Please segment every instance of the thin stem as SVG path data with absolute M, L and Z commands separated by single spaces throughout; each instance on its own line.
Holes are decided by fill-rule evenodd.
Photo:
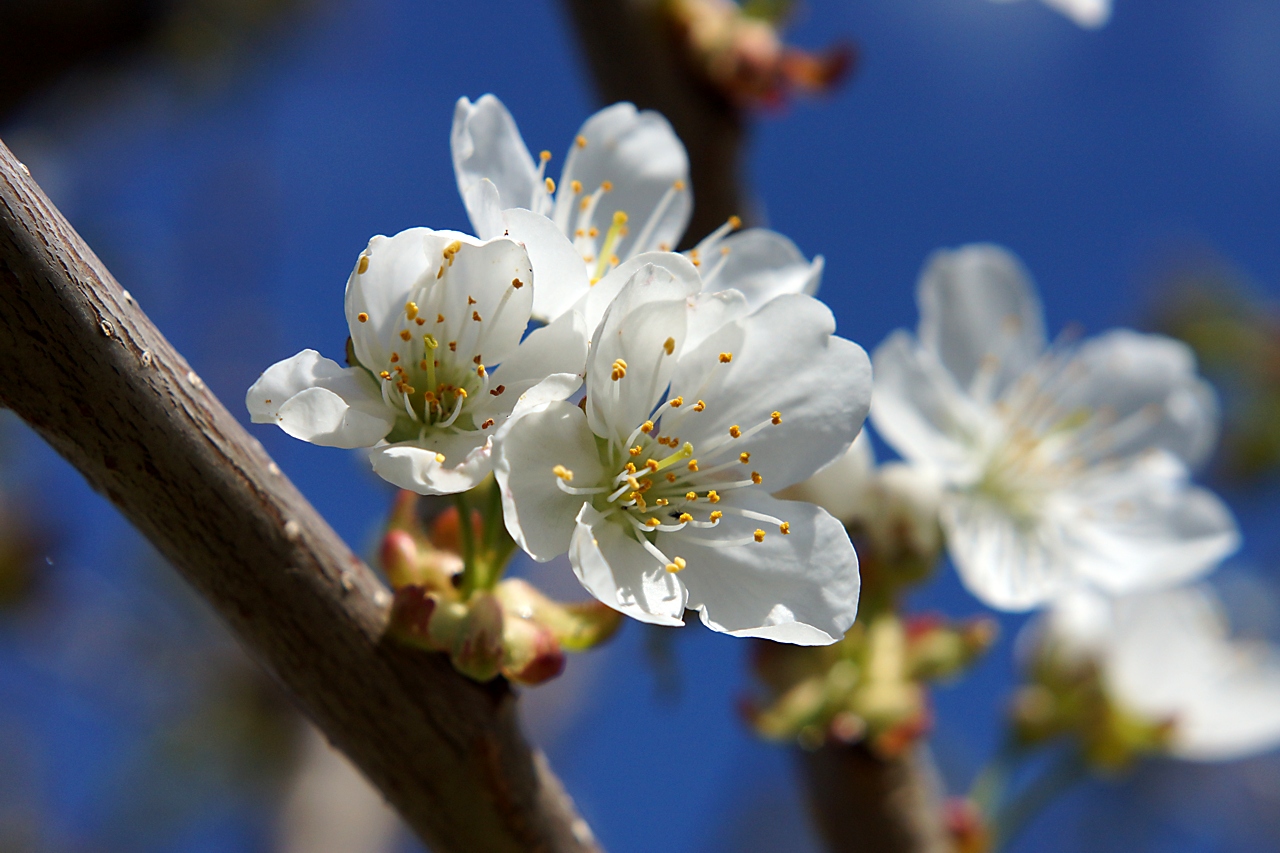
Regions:
M 481 579 L 477 577 L 478 570 L 470 504 L 465 491 L 454 495 L 454 500 L 459 516 L 459 540 L 461 544 L 464 565 L 462 590 L 464 597 L 468 596 L 479 587 Z
M 999 851 L 1007 848 L 1032 819 L 1060 795 L 1083 779 L 1087 772 L 1087 765 L 1081 752 L 1073 746 L 1058 756 L 1042 775 L 1033 780 L 999 810 L 992 824 L 992 850 Z

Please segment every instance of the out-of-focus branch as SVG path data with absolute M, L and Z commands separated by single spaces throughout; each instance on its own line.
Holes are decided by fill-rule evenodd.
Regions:
M 665 114 L 689 152 L 695 206 L 686 239 L 695 242 L 735 214 L 750 224 L 753 210 L 740 163 L 745 124 L 742 112 L 701 77 L 686 58 L 671 29 L 660 16 L 660 0 L 565 0 L 565 5 L 576 29 L 600 98 L 606 103 L 624 100 Z
M 0 403 L 13 409 L 124 513 L 219 612 L 246 647 L 284 684 L 327 737 L 348 755 L 437 853 L 449 851 L 594 851 L 599 849 L 554 776 L 518 730 L 514 696 L 501 680 L 482 686 L 459 676 L 443 658 L 383 640 L 390 597 L 371 570 L 356 558 L 155 328 L 4 146 L 0 146 Z
M 926 747 L 920 745 L 898 757 L 888 760 L 877 757 L 864 745 L 826 745 L 812 752 L 800 751 L 800 761 L 806 780 L 811 810 L 824 841 L 831 853 L 947 853 L 952 850 L 946 829 L 939 781 Z

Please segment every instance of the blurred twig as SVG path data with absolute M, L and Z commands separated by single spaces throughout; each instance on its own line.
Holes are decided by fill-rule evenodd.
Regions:
M 218 611 L 244 644 L 288 689 L 321 730 L 375 783 L 434 851 L 594 851 L 599 847 L 540 755 L 529 748 L 518 728 L 514 696 L 501 680 L 481 686 L 457 674 L 446 660 L 383 640 L 390 597 L 370 569 L 354 556 L 143 314 L 6 148 L 0 143 L 0 401 L 14 410 L 129 518 Z

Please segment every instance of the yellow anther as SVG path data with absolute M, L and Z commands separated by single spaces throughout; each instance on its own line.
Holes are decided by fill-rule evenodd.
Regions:
M 394 364 L 399 361 L 400 357 L 398 353 L 392 353 L 390 358 L 390 362 Z
M 629 462 L 625 464 L 625 469 L 629 474 L 633 475 L 637 472 L 637 468 L 633 462 Z
M 473 321 L 480 322 L 482 321 L 482 317 L 478 312 L 473 310 L 472 317 Z
M 658 518 L 649 517 L 645 523 L 648 527 L 653 528 L 660 526 L 661 522 Z
M 587 236 L 594 238 L 599 234 L 598 228 L 592 226 L 588 229 Z
M 775 411 L 771 413 L 771 422 L 773 425 L 777 425 L 781 424 L 782 420 L 782 415 L 780 411 Z
M 557 465 L 553 467 L 553 474 L 566 482 L 571 482 L 574 476 L 573 472 L 562 465 Z
M 611 373 L 611 379 L 614 381 L 618 381 L 626 376 L 627 364 L 625 360 L 618 358 L 613 362 Z
M 728 255 L 730 252 L 730 246 L 722 246 L 720 249 L 720 255 Z
M 673 399 L 669 401 L 670 406 L 674 408 L 678 408 L 683 405 L 683 396 L 678 396 Z
M 737 425 L 732 425 L 729 429 L 729 435 L 733 438 L 739 438 L 741 435 L 741 428 Z
M 675 347 L 675 341 L 674 337 L 668 337 L 664 343 L 663 348 L 667 355 L 672 355 Z
M 363 274 L 369 269 L 369 257 L 362 254 L 359 259 L 357 271 L 357 274 Z
M 687 467 L 689 471 L 693 472 L 697 472 L 699 469 L 698 464 L 698 460 L 692 458 L 688 463 Z
M 406 329 L 400 331 L 400 338 L 405 341 L 409 341 L 411 337 L 411 332 Z
M 763 541 L 765 537 L 765 531 L 761 529 L 757 529 L 754 533 L 754 540 L 758 543 Z
M 693 407 L 694 412 L 701 412 L 705 410 L 706 406 L 703 400 L 699 399 Z
M 513 278 L 512 283 L 512 287 L 515 289 L 520 289 L 524 286 L 524 282 L 517 278 Z
M 613 187 L 612 182 L 608 180 L 604 180 L 601 184 L 601 188 L 604 192 L 608 192 L 612 191 Z
M 666 564 L 666 571 L 673 574 L 681 571 L 686 568 L 687 563 L 683 558 L 676 556 L 671 563 Z
M 473 296 L 469 295 L 467 297 L 467 305 L 469 306 L 477 304 L 477 300 Z
M 719 363 L 730 363 L 733 357 L 732 353 L 728 352 L 722 352 L 719 356 Z
M 390 378 L 390 372 L 385 370 L 380 372 L 380 378 L 387 380 Z
M 751 475 L 751 479 L 753 483 L 758 485 L 762 483 L 762 477 L 759 473 L 753 471 Z
M 469 396 L 466 390 L 462 388 L 456 388 L 455 391 L 457 396 L 465 399 Z
M 741 218 L 735 215 L 731 215 L 728 219 L 728 223 L 731 228 L 736 230 L 741 227 L 742 223 Z
M 685 499 L 689 501 L 697 501 L 697 493 L 693 491 L 688 491 L 685 496 Z
M 481 428 L 483 430 L 487 429 L 494 425 L 495 421 L 493 418 L 488 418 L 482 423 Z
M 547 176 L 544 181 L 546 189 L 549 194 L 554 194 L 556 188 L 555 183 L 553 179 Z
M 686 512 L 680 514 L 678 520 L 683 523 L 688 522 L 693 520 L 693 516 Z
M 477 366 L 476 371 L 477 375 L 482 378 L 486 376 L 486 367 L 482 364 Z
M 451 267 L 456 255 L 462 246 L 462 242 L 455 240 L 445 247 L 442 254 L 445 262 Z
M 677 179 L 673 184 L 673 189 L 677 191 L 683 191 L 686 186 L 685 181 L 681 179 Z
M 580 228 L 575 230 L 575 236 L 579 238 L 586 236 L 586 231 Z
M 678 479 L 674 473 L 667 473 L 665 476 L 668 482 L 673 483 Z
M 634 501 L 641 510 L 647 510 L 647 506 L 640 490 L 634 490 L 628 495 L 628 499 Z
M 647 434 L 651 432 L 654 427 L 654 423 L 651 421 L 647 421 L 641 425 L 640 430 L 642 433 Z
M 425 318 L 421 317 L 417 317 L 414 321 L 416 324 L 420 326 L 425 324 Z
M 739 456 L 739 461 L 743 464 L 749 464 L 751 453 L 743 451 Z
M 419 311 L 418 306 L 413 302 L 411 301 L 406 303 L 405 310 L 406 315 L 409 320 L 415 319 L 418 315 Z
M 710 503 L 714 504 L 720 502 L 720 497 L 716 490 L 710 490 L 707 494 L 707 498 Z
M 369 319 L 368 314 L 364 312 L 360 312 L 357 316 L 358 321 L 362 323 L 366 323 Z
M 633 457 L 640 455 L 642 451 L 642 448 L 639 444 L 629 449 L 629 454 Z
M 584 148 L 587 144 L 587 140 L 585 136 L 579 135 L 575 139 L 575 144 L 580 148 Z
M 582 185 L 580 181 L 575 179 L 570 182 L 570 187 L 572 191 L 575 195 L 582 193 Z
M 443 464 L 446 458 L 443 453 L 436 453 L 435 459 L 438 464 Z
M 645 463 L 646 468 L 648 468 L 650 472 L 656 473 L 659 469 L 659 464 L 656 460 L 650 459 Z
M 456 352 L 457 346 L 457 341 L 448 341 L 448 347 L 451 352 Z
M 717 522 L 723 517 L 723 513 L 719 510 L 715 510 L 710 513 L 709 520 L 713 522 Z
M 790 526 L 789 522 L 782 522 L 779 526 L 780 532 L 784 535 L 790 535 Z
M 669 505 L 669 500 L 665 498 L 659 498 L 655 500 L 655 505 L 662 507 Z
M 549 161 L 552 157 L 551 151 L 547 150 L 541 151 L 539 156 L 542 161 L 545 162 Z

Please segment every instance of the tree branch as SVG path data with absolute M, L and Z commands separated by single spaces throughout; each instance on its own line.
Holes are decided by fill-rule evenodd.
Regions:
M 14 410 L 125 514 L 218 611 L 249 651 L 282 682 L 322 731 L 354 761 L 436 853 L 483 851 L 586 853 L 600 849 L 541 756 L 530 748 L 519 731 L 514 696 L 502 681 L 479 686 L 456 673 L 445 658 L 383 640 L 389 595 L 374 574 L 344 544 L 136 306 L 6 148 L 0 146 L 0 402 Z

